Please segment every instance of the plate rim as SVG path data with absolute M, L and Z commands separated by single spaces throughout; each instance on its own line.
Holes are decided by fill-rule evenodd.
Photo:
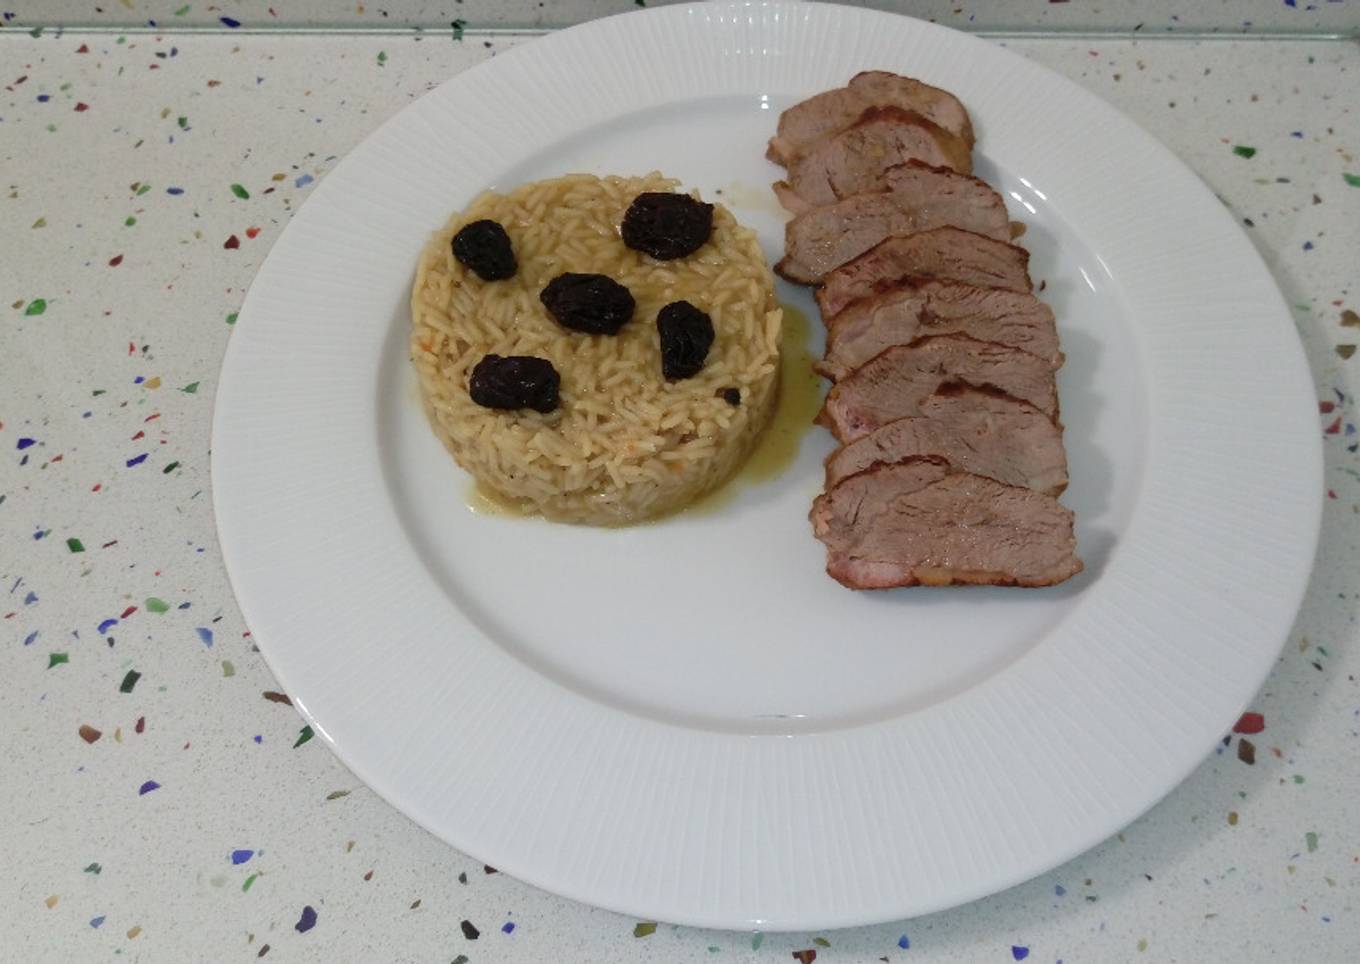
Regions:
M 1122 113 L 1065 78 L 1006 49 L 950 29 L 890 13 L 822 4 L 792 4 L 775 0 L 726 0 L 719 2 L 650 8 L 608 17 L 539 38 L 453 76 L 381 124 L 341 161 L 287 226 L 266 259 L 240 310 L 241 317 L 224 359 L 213 412 L 211 474 L 216 524 L 225 564 L 243 614 L 261 609 L 261 600 L 241 591 L 249 564 L 249 548 L 241 543 L 239 513 L 232 522 L 231 513 L 240 511 L 239 500 L 230 487 L 242 480 L 237 467 L 223 464 L 218 444 L 226 439 L 226 451 L 239 444 L 240 427 L 230 424 L 237 414 L 222 402 L 240 390 L 236 382 L 246 341 L 241 336 L 256 331 L 250 317 L 265 310 L 257 306 L 265 297 L 261 281 L 271 260 L 304 233 L 309 211 L 314 213 L 338 191 L 357 159 L 367 159 L 369 149 L 404 116 L 414 117 L 418 104 L 465 83 L 478 70 L 504 71 L 529 57 L 525 50 L 547 57 L 545 46 L 583 45 L 620 29 L 624 22 L 645 24 L 656 30 L 667 20 L 679 24 L 699 13 L 707 23 L 729 14 L 735 19 L 751 11 L 784 13 L 804 20 L 822 18 L 840 19 L 842 26 L 879 23 L 890 29 L 903 29 L 935 37 L 946 36 L 974 51 L 985 50 L 1001 59 L 1022 63 L 1028 71 L 1057 81 L 1080 99 L 1119 119 L 1184 174 L 1200 193 L 1212 195 L 1198 177 L 1148 133 L 1135 126 Z M 477 854 L 516 877 L 555 893 L 629 914 L 703 926 L 781 930 L 849 926 L 886 921 L 906 915 L 912 916 L 969 901 L 1038 875 L 1080 853 L 1141 816 L 1187 776 L 1213 747 L 1210 740 L 1176 771 L 1174 778 L 1097 832 L 1081 835 L 1065 850 L 1008 874 L 981 881 L 971 888 L 959 887 L 935 900 L 902 902 L 895 911 L 890 900 L 862 912 L 848 911 L 775 915 L 767 919 L 679 909 L 672 913 L 658 913 L 655 906 L 630 905 L 627 901 L 601 900 L 590 886 L 542 875 L 534 866 L 490 854 Z M 336 755 L 370 788 L 424 827 L 464 852 L 478 851 L 448 829 L 421 818 L 421 808 L 412 803 L 409 794 L 373 775 L 369 761 L 357 760 L 342 742 L 334 739 L 317 716 L 308 708 L 310 687 L 305 681 L 294 704 Z M 1309 436 L 1314 480 L 1313 492 L 1301 511 L 1313 519 L 1300 553 L 1309 559 L 1283 594 L 1292 601 L 1274 607 L 1292 623 L 1306 588 L 1318 542 L 1323 501 L 1321 489 L 1322 472 L 1321 443 L 1314 432 Z M 1289 318 L 1284 302 L 1266 266 L 1237 226 L 1229 222 L 1237 238 L 1245 243 L 1253 261 L 1253 280 L 1264 280 L 1273 312 L 1282 318 Z M 266 640 L 257 632 L 256 641 L 271 671 L 292 695 L 298 681 L 282 650 Z M 1279 633 L 1268 659 L 1262 659 L 1236 711 L 1240 713 L 1263 682 L 1287 634 L 1288 623 Z M 1311 388 L 1311 379 L 1298 338 L 1289 330 L 1293 359 L 1292 380 L 1301 374 Z M 1135 516 L 1142 512 L 1144 495 L 1140 494 Z M 1020 662 L 1032 663 L 1028 653 Z M 253 630 L 257 621 L 248 617 Z

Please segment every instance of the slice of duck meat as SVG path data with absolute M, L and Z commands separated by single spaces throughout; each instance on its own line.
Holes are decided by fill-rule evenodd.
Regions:
M 1050 495 L 972 474 L 956 472 L 944 460 L 916 460 L 873 468 L 847 478 L 816 500 L 810 514 L 815 536 L 828 546 L 827 572 L 850 589 L 875 589 L 917 585 L 941 586 L 959 583 L 1037 587 L 1058 584 L 1080 571 L 1083 563 L 1076 557 L 1073 514 Z
M 813 143 L 854 123 L 867 109 L 877 106 L 893 106 L 916 112 L 958 137 L 970 150 L 975 140 L 967 111 L 954 95 L 911 78 L 883 71 L 866 71 L 853 77 L 848 86 L 827 91 L 800 102 L 781 114 L 776 135 L 769 143 L 766 157 L 777 164 L 786 165 Z
M 910 344 L 920 338 L 946 334 L 963 334 L 976 339 L 1014 347 L 1038 356 L 1057 369 L 1063 360 L 1052 310 L 1034 295 L 952 282 L 926 281 L 915 284 L 907 283 L 854 303 L 829 320 L 825 357 L 813 366 L 823 375 L 836 381 L 891 346 Z
M 948 91 L 931 86 L 913 78 L 880 70 L 861 71 L 852 78 L 847 86 L 875 105 L 892 104 L 917 111 L 941 127 L 959 136 L 971 149 L 976 141 L 968 112 L 960 99 Z
M 1010 224 L 1003 198 L 981 179 L 912 161 L 892 168 L 885 173 L 886 191 L 851 196 L 835 203 L 809 209 L 785 224 L 785 256 L 775 268 L 787 280 L 807 284 L 820 283 L 825 275 L 891 237 L 903 236 L 950 225 L 1002 242 L 1010 237 Z
M 1057 418 L 1057 399 L 1054 372 L 1048 362 L 1026 352 L 957 335 L 929 338 L 911 345 L 891 347 L 836 383 L 828 394 L 816 421 L 830 429 L 841 443 L 850 443 L 897 419 L 921 414 L 922 403 L 945 387 L 958 385 L 999 392 L 1030 404 L 1050 418 Z
M 968 175 L 972 170 L 971 150 L 963 140 L 918 113 L 893 106 L 870 108 L 849 127 L 819 140 L 789 164 L 787 179 L 774 184 L 774 190 L 782 205 L 791 212 L 799 213 L 815 206 L 829 204 L 852 195 L 882 191 L 888 187 L 886 171 L 911 159 Z
M 1056 496 L 1065 489 L 1069 478 L 1061 428 L 1049 417 L 1032 406 L 1005 396 L 965 390 L 931 397 L 920 403 L 921 414 L 895 420 L 837 450 L 826 462 L 826 488 L 830 490 L 843 480 L 878 465 L 889 465 L 915 458 L 941 457 L 957 470 Z
M 892 237 L 826 275 L 822 288 L 815 293 L 823 316 L 828 320 L 855 301 L 872 295 L 913 277 L 952 280 L 974 285 L 1023 292 L 1033 290 L 1028 273 L 1029 254 L 1024 248 L 954 227 L 943 227 L 902 237 Z

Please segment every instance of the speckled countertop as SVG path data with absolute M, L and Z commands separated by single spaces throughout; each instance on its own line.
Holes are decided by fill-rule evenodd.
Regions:
M 1290 302 L 1316 378 L 1329 488 L 1322 548 L 1307 603 L 1249 717 L 1182 787 L 1127 831 L 1053 872 L 995 897 L 922 919 L 850 931 L 766 936 L 655 926 L 556 898 L 516 882 L 440 844 L 361 786 L 305 727 L 269 674 L 236 608 L 216 546 L 208 483 L 209 424 L 219 364 L 244 292 L 285 222 L 346 150 L 428 87 L 526 38 L 476 36 L 215 36 L 13 31 L 0 35 L 0 639 L 3 652 L 0 855 L 0 960 L 30 962 L 123 958 L 140 961 L 683 961 L 1354 961 L 1360 944 L 1360 832 L 1353 805 L 1360 787 L 1360 652 L 1356 629 L 1360 478 L 1355 417 L 1360 248 L 1360 49 L 1352 42 L 1011 40 L 1008 45 L 1103 95 L 1161 138 L 1205 179 L 1246 226 Z

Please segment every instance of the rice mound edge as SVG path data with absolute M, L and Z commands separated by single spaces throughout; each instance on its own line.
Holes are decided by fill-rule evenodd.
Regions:
M 573 175 L 525 184 L 507 193 L 484 192 L 431 239 L 420 258 L 412 291 L 410 351 L 431 427 L 459 464 L 495 495 L 556 521 L 622 526 L 678 510 L 724 482 L 752 451 L 777 402 L 783 315 L 774 294 L 773 278 L 756 236 L 721 205 L 715 205 L 712 237 L 699 251 L 681 260 L 660 262 L 624 246 L 617 229 L 628 206 L 639 192 L 676 190 L 679 183 L 656 172 L 640 177 Z M 617 336 L 593 336 L 565 330 L 548 316 L 537 296 L 547 281 L 566 271 L 606 274 L 628 287 L 637 301 L 636 314 Z M 561 406 L 552 413 L 492 411 L 472 402 L 466 389 L 471 368 L 488 353 L 549 358 L 561 376 Z M 668 382 L 662 377 L 656 314 L 666 303 L 688 300 L 711 316 L 717 336 L 703 369 L 692 378 Z M 520 266 L 514 278 L 485 283 L 452 257 L 451 238 L 465 223 L 484 218 L 499 221 L 509 233 Z M 740 404 L 734 407 L 722 397 L 729 387 L 740 390 Z

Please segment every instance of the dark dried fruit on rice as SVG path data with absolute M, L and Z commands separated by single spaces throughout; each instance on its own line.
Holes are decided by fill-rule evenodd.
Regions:
M 560 375 L 550 361 L 532 356 L 502 356 L 489 353 L 473 368 L 469 383 L 469 390 L 472 401 L 486 408 L 509 410 L 528 408 L 543 413 L 549 413 L 559 406 Z
M 564 327 L 585 333 L 615 335 L 631 318 L 635 308 L 635 299 L 625 286 L 602 274 L 565 273 L 553 279 L 541 292 L 540 300 L 553 318 Z
M 495 220 L 483 219 L 468 224 L 458 231 L 452 239 L 452 253 L 458 261 L 485 281 L 503 280 L 512 277 L 518 268 L 510 239 L 503 227 Z
M 731 406 L 736 407 L 741 404 L 741 394 L 739 389 L 735 387 L 729 387 L 719 391 L 718 395 L 724 399 Z
M 715 337 L 711 317 L 687 301 L 677 301 L 663 307 L 657 317 L 663 372 L 666 379 L 680 379 L 692 377 L 702 369 Z
M 621 224 L 621 234 L 625 245 L 660 260 L 670 260 L 684 257 L 696 251 L 708 241 L 712 231 L 714 207 L 685 194 L 661 192 L 645 192 L 637 196 L 628 209 Z

